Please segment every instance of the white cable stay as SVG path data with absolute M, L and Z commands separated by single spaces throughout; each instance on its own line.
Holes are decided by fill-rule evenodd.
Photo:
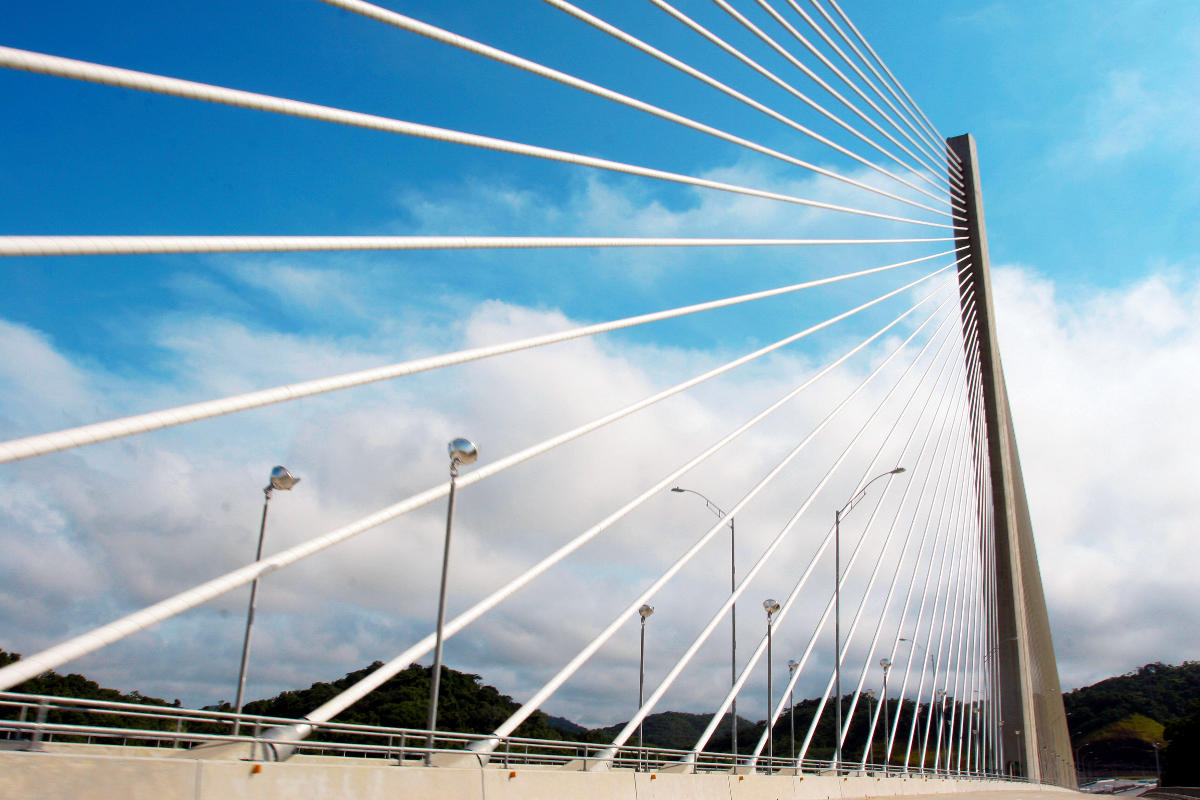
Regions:
M 928 636 L 928 640 L 932 648 L 930 652 L 933 657 L 933 671 L 930 688 L 930 700 L 928 704 L 920 762 L 923 768 L 927 762 L 930 726 L 936 694 L 943 671 L 943 658 L 945 650 L 945 638 L 950 601 L 950 594 L 954 587 L 950 585 L 952 579 L 956 587 L 962 546 L 961 537 L 954 541 L 953 550 L 946 565 L 950 578 L 940 575 L 936 591 Z M 918 690 L 918 702 L 922 696 L 921 691 L 924 685 L 924 668 L 921 683 Z M 933 634 L 937 630 L 937 643 L 934 647 Z M 945 589 L 945 601 L 942 600 L 942 589 Z
M 325 3 L 465 51 L 476 54 L 668 121 L 875 194 L 945 216 L 953 216 L 947 212 L 886 191 L 726 131 L 663 108 L 466 37 L 361 0 L 320 0 Z
M 653 709 L 698 651 L 705 644 L 736 602 L 741 597 L 809 509 L 822 489 L 848 457 L 854 445 L 881 411 L 888 400 L 916 365 L 937 332 L 936 330 L 899 377 L 894 381 L 882 400 L 878 403 L 822 479 L 790 518 L 776 537 L 764 550 L 750 570 L 743 575 L 732 593 L 725 599 L 687 649 L 600 757 L 602 759 L 624 744 Z M 883 361 L 872 374 L 871 378 L 877 376 L 885 366 L 901 353 L 948 303 L 948 298 Z M 711 717 L 709 725 L 714 729 L 724 715 L 724 708 Z M 891 426 L 893 432 L 903 414 L 902 410 Z M 777 616 L 776 626 L 782 621 L 782 616 Z M 913 386 L 913 394 L 917 391 L 918 386 Z
M 14 69 L 226 105 L 380 131 L 597 169 L 835 212 L 937 228 L 949 228 L 953 226 L 844 206 L 728 183 L 523 143 L 262 94 L 0 46 L 0 66 Z
M 472 744 L 469 749 L 479 753 L 490 753 L 526 719 L 538 709 L 614 635 L 628 619 L 635 615 L 640 605 L 648 601 L 700 552 L 711 539 L 724 529 L 728 518 L 734 518 L 768 486 L 779 476 L 782 472 L 835 417 L 878 371 L 877 369 L 836 406 L 756 484 L 728 510 L 726 517 L 720 519 L 669 567 L 620 612 L 613 619 L 590 643 L 583 648 L 528 700 L 494 731 L 491 738 Z M 931 292 L 921 303 L 933 296 Z
M 440 484 L 342 527 L 303 542 L 269 557 L 234 570 L 22 660 L 0 668 L 0 691 L 98 649 L 199 605 L 267 574 L 292 564 L 446 496 L 449 491 L 449 484 Z M 850 316 L 913 288 L 949 270 L 946 266 L 846 312 L 837 315 L 793 335 L 647 397 L 616 411 L 476 469 L 457 479 L 457 486 L 462 489 L 524 462 L 781 348 Z
M 830 694 L 834 687 L 834 678 L 832 673 L 826 689 L 819 702 L 809 729 L 806 735 L 799 754 L 797 764 L 801 763 L 806 756 L 818 723 L 828 702 Z M 827 622 L 829 614 L 832 610 L 833 601 L 831 596 L 824 615 L 819 622 L 809 642 L 809 649 L 805 654 L 805 662 L 820 631 Z M 945 437 L 949 435 L 951 428 L 944 427 L 939 433 L 938 445 L 942 444 Z M 943 450 L 943 454 L 938 463 L 944 465 L 948 463 L 949 450 Z M 935 470 L 939 475 L 950 472 L 943 466 Z M 932 458 L 936 458 L 939 447 L 935 448 Z M 846 652 L 844 648 L 842 653 L 838 657 L 843 660 Z M 927 510 L 926 521 L 927 526 L 929 518 Z
M 955 770 L 962 771 L 964 750 L 969 754 L 969 733 L 964 724 L 968 705 L 973 698 L 977 665 L 975 652 L 979 620 L 978 612 L 979 608 L 978 602 L 981 588 L 979 570 L 982 557 L 977 540 L 973 542 L 972 559 L 968 562 L 970 583 L 964 599 L 962 631 L 956 655 L 957 663 L 957 676 L 955 682 L 954 695 L 957 701 L 951 708 L 951 737 L 957 744 L 955 754 Z
M 871 239 L 649 237 L 451 236 L 361 236 L 357 235 L 333 236 L 135 235 L 53 235 L 49 236 L 0 236 L 0 257 L 262 252 L 517 249 L 697 247 L 773 247 L 869 245 L 953 242 L 955 237 Z
M 765 650 L 766 640 L 764 636 L 751 658 L 717 710 L 685 761 L 694 761 L 697 754 L 706 746 L 718 723 L 742 688 Z M 833 532 L 831 528 L 803 574 L 782 606 L 776 621 L 782 621 L 800 593 L 819 560 L 832 540 Z M 799 679 L 815 646 L 818 637 L 833 609 L 834 599 L 831 593 L 824 612 L 811 636 L 807 647 L 796 670 L 783 693 L 784 698 Z M 852 552 L 846 568 L 847 576 L 857 559 L 864 540 L 860 539 Z M 766 741 L 765 731 L 749 763 L 752 767 L 756 762 Z M 860 480 L 865 480 L 870 471 L 870 467 Z M 783 702 L 782 697 L 776 719 Z M 882 444 L 875 457 L 882 451 Z M 838 583 L 845 584 L 845 577 Z M 931 339 L 939 334 L 935 331 Z M 953 341 L 947 336 L 946 341 Z
M 913 742 L 913 734 L 920 715 L 920 708 L 922 703 L 926 676 L 930 662 L 934 660 L 934 654 L 932 650 L 934 630 L 939 628 L 937 621 L 937 612 L 942 609 L 941 592 L 947 581 L 946 570 L 951 568 L 954 562 L 950 546 L 951 539 L 946 539 L 939 560 L 936 588 L 926 641 L 922 644 L 922 618 L 928 599 L 927 591 L 932 570 L 927 574 L 921 597 L 921 604 L 916 625 L 912 635 L 912 646 L 910 650 L 909 667 L 919 646 L 924 654 L 921 660 L 922 667 L 915 700 L 914 712 L 911 719 L 909 741 L 906 750 L 906 766 L 910 758 Z M 949 493 L 942 496 L 938 518 L 943 520 Z M 931 698 L 936 685 L 936 667 L 931 687 Z M 906 691 L 909 674 L 906 669 L 905 682 L 901 692 Z
M 862 694 L 862 690 L 873 663 L 874 654 L 885 623 L 889 617 L 889 609 L 900 574 L 899 568 L 894 575 L 881 611 L 876 620 L 876 624 L 859 677 L 850 702 L 848 717 L 852 719 Z M 969 454 L 968 438 L 962 434 L 966 427 L 955 425 L 955 432 L 959 433 L 957 446 L 958 456 L 953 465 L 959 465 L 965 456 Z M 956 486 L 954 492 L 960 498 L 969 484 L 964 478 L 968 471 L 964 468 L 952 469 Z M 958 530 L 962 521 L 961 516 L 951 516 L 950 530 Z M 909 529 L 905 536 L 905 547 L 910 539 L 915 519 L 910 522 Z M 843 743 L 849 730 L 848 720 L 842 734 Z M 961 420 L 965 418 L 956 415 L 956 420 Z
M 949 768 L 952 755 L 956 714 L 963 698 L 960 690 L 964 676 L 963 647 L 973 603 L 972 589 L 975 575 L 974 564 L 978 562 L 979 554 L 976 546 L 979 537 L 973 536 L 964 550 L 962 569 L 959 591 L 953 607 L 956 611 L 951 630 L 951 638 L 947 661 L 947 672 L 943 697 L 943 715 L 946 699 L 950 701 L 949 725 L 947 727 L 948 741 L 946 752 L 946 767 Z M 965 508 L 962 513 L 967 514 Z
M 830 4 L 871 54 L 878 65 L 884 70 L 911 105 L 911 107 L 929 127 L 929 129 L 936 139 L 945 142 L 944 138 L 908 93 L 886 64 L 835 0 L 830 0 Z M 881 83 L 899 100 L 892 88 L 875 69 L 871 61 L 864 56 L 830 16 L 817 0 L 809 0 L 813 5 L 856 53 L 866 66 L 879 78 Z M 946 151 L 952 160 L 961 165 L 961 159 L 947 146 Z
M 717 5 L 803 74 L 822 88 L 863 121 L 897 147 L 915 162 L 934 174 L 940 174 L 941 167 L 927 161 L 923 152 L 914 152 L 893 136 L 873 119 L 796 57 L 788 50 L 725 0 L 711 0 Z
M 913 125 L 908 116 L 898 109 L 846 55 L 837 45 L 794 0 L 787 0 L 790 6 L 797 11 L 830 48 L 834 50 L 858 75 L 873 91 L 920 140 L 923 152 L 932 155 L 936 163 L 945 164 L 946 144 L 943 140 L 933 153 L 928 146 L 931 141 L 922 128 Z M 794 26 L 767 0 L 755 0 L 764 10 L 828 69 L 840 78 L 843 83 L 866 102 L 894 127 L 913 143 L 917 144 L 899 124 L 880 109 L 862 89 Z
M 880 81 L 888 91 L 900 103 L 917 115 L 916 119 L 923 124 L 933 139 L 945 143 L 945 138 L 940 132 L 907 91 L 873 47 L 835 0 L 830 0 L 830 4 L 872 56 L 874 60 L 884 71 L 891 80 L 891 85 L 880 76 Z M 956 165 L 961 166 L 962 161 L 954 151 L 946 147 L 946 152 L 949 157 Z M 903 98 L 896 94 L 892 84 L 902 93 Z M 864 57 L 864 62 L 869 64 Z
M 911 169 L 911 165 L 832 112 L 762 65 L 675 7 L 665 0 L 648 0 L 653 4 L 684 25 L 743 63 L 826 118 L 846 131 L 883 154 L 896 163 Z M 914 168 L 912 173 L 930 185 L 942 191 L 947 191 L 948 185 L 944 187 L 938 182 Z M 566 0 L 543 0 L 557 4 Z M 942 179 L 940 173 L 937 178 Z
M 958 550 L 956 563 L 954 569 L 954 600 L 951 602 L 948 594 L 943 616 L 943 622 L 939 632 L 938 657 L 935 667 L 935 675 L 941 675 L 941 687 L 938 691 L 939 698 L 939 727 L 937 740 L 934 747 L 934 769 L 940 768 L 942 735 L 946 694 L 949 687 L 949 679 L 951 667 L 950 655 L 957 628 L 957 615 L 953 613 L 958 606 L 965 574 L 965 561 L 969 552 L 965 540 Z M 931 702 L 928 712 L 928 721 L 932 722 L 933 703 Z M 947 627 L 950 632 L 950 640 L 946 641 Z M 945 670 L 941 668 L 945 660 Z M 929 746 L 926 740 L 926 751 Z
M 696 757 L 707 745 L 734 699 L 740 692 L 765 653 L 767 641 L 764 635 L 691 750 L 686 761 L 694 762 Z M 808 562 L 806 568 L 794 585 L 775 617 L 776 630 L 787 617 L 789 611 L 798 598 L 833 539 L 832 526 Z M 917 381 L 905 405 L 905 410 L 923 384 L 930 366 L 945 356 L 941 354 L 947 342 L 954 342 L 948 331 L 943 335 L 942 330 L 952 318 L 947 316 L 929 337 L 922 349 L 913 360 L 905 374 L 921 360 L 934 342 L 938 342 L 938 352 L 929 362 L 924 373 Z M 783 699 L 799 677 L 815 641 L 815 633 L 809 647 L 783 693 Z M 856 559 L 863 540 L 859 540 L 847 563 L 847 575 Z M 871 466 L 859 478 L 859 483 L 869 477 Z M 833 604 L 831 593 L 826 612 L 826 617 Z M 901 376 L 892 387 L 893 392 L 905 376 Z M 873 466 L 882 448 L 882 444 L 871 462 Z M 754 754 L 755 758 L 761 751 L 760 747 Z M 903 409 L 897 417 L 897 422 L 903 414 Z M 780 711 L 785 700 L 781 699 Z M 772 719 L 778 717 L 778 709 Z M 750 761 L 755 764 L 756 758 Z
M 848 710 L 843 714 L 844 722 L 841 733 L 841 739 L 844 749 L 849 730 L 850 724 L 853 719 L 862 694 L 862 690 L 872 665 L 872 659 L 883 625 L 887 618 L 887 605 L 877 618 L 874 632 L 868 648 L 868 654 L 861 667 L 859 677 L 851 697 Z M 852 641 L 856 629 L 865 611 L 870 589 L 874 587 L 874 580 L 872 580 L 852 626 L 850 637 Z M 890 603 L 895 586 L 898 582 L 899 576 L 898 571 L 893 578 L 886 602 Z M 962 470 L 954 470 L 956 480 L 961 487 L 962 477 Z M 905 543 L 909 541 L 912 530 L 911 525 L 906 534 Z M 951 530 L 957 529 L 952 518 Z M 960 445 L 959 451 L 960 455 L 965 452 Z
M 920 681 L 918 685 L 910 727 L 908 744 L 906 749 L 905 766 L 909 763 L 913 741 L 913 736 L 919 715 L 928 665 L 933 656 L 927 646 L 932 643 L 932 636 L 936 621 L 934 616 L 939 605 L 941 589 L 945 581 L 945 570 L 949 562 L 947 557 L 951 540 L 947 537 L 943 540 L 941 554 L 938 561 L 936 589 L 937 593 L 934 599 L 934 614 L 930 618 L 928 644 L 922 644 L 921 630 L 928 599 L 928 588 L 933 574 L 932 561 L 926 575 L 920 596 L 921 600 L 916 621 L 911 636 L 909 657 L 905 672 L 905 677 L 898 696 L 903 697 L 907 690 L 913 659 L 918 649 L 922 650 Z M 948 493 L 943 493 L 937 519 L 943 519 Z M 893 723 L 893 729 L 890 739 L 894 741 L 896 730 L 900 721 L 899 716 Z
M 890 651 L 894 654 L 898 640 L 898 633 L 907 615 L 911 602 L 913 590 L 923 562 L 922 556 L 925 552 L 925 546 L 928 539 L 929 526 L 926 524 L 922 526 L 922 534 L 915 552 L 914 562 L 904 593 L 904 603 L 898 615 L 896 634 Z M 865 769 L 870 755 L 870 746 L 873 741 L 880 713 L 887 698 L 881 696 L 881 702 L 877 703 L 870 719 L 866 743 L 864 747 L 860 768 Z M 853 709 L 874 659 L 876 648 L 883 629 L 882 619 L 868 650 L 863 672 L 856 689 L 855 700 L 852 704 Z M 965 419 L 965 414 L 956 411 L 954 419 Z M 966 405 L 964 396 L 959 398 L 960 410 Z M 902 562 L 908 553 L 906 536 L 906 546 L 901 555 Z M 938 475 L 938 487 L 940 488 L 942 475 Z M 888 613 L 889 605 L 885 604 L 884 615 Z M 886 752 L 887 743 L 885 738 L 884 746 Z M 889 602 L 891 598 L 891 590 L 889 590 Z M 898 569 L 896 579 L 901 573 Z M 939 489 L 935 488 L 935 496 Z M 913 524 L 916 518 L 914 514 Z
M 840 650 L 834 654 L 839 664 L 844 664 L 870 597 L 871 591 L 877 580 L 884 561 L 881 557 L 874 560 L 867 586 L 848 628 L 843 635 L 843 641 Z M 821 717 L 835 686 L 836 672 L 831 668 L 827 685 L 815 713 L 798 755 L 797 763 L 801 763 L 806 756 Z M 840 731 L 834 731 L 844 746 L 846 732 L 853 717 L 853 711 L 848 715 L 843 715 L 844 723 Z M 874 513 L 867 523 L 868 529 L 875 517 Z M 888 531 L 888 538 L 894 533 L 894 525 Z M 889 487 L 884 486 L 883 493 L 887 492 Z M 889 540 L 885 540 L 884 545 L 885 548 Z
M 769 406 L 657 481 L 627 503 L 473 606 L 445 625 L 443 637 L 447 638 L 459 632 L 574 552 L 674 483 L 681 477 L 788 403 L 827 374 L 864 349 L 908 316 L 917 306 L 906 312 L 803 381 Z M 328 721 L 435 648 L 435 634 L 431 633 L 305 717 L 315 723 Z
M 932 146 L 932 150 L 927 149 L 939 164 L 947 161 L 945 154 L 946 146 L 945 140 L 935 137 L 931 137 L 920 122 L 915 120 L 905 105 L 901 102 L 901 109 L 897 107 L 845 53 L 815 20 L 793 0 L 785 0 L 788 5 L 805 20 L 808 25 L 822 40 L 833 51 L 853 70 L 866 86 L 890 108 L 903 123 L 927 145 Z M 814 46 L 809 45 L 809 50 L 828 68 L 840 77 L 845 84 L 862 96 L 860 88 L 852 79 L 846 76 Z M 768 0 L 757 0 L 761 6 Z M 786 27 L 791 23 L 779 22 Z
M 480 347 L 266 389 L 252 392 L 8 441 L 0 443 L 0 463 L 4 463 L 274 404 L 424 372 L 500 355 L 780 295 L 928 261 L 956 251 L 947 252 L 817 280 L 601 323 Z
M 925 435 L 914 458 L 903 455 L 900 460 L 918 467 L 926 463 L 936 455 L 944 437 L 948 436 L 952 426 L 937 423 L 945 419 L 954 420 L 958 412 L 953 409 L 947 414 L 942 412 L 945 402 L 953 396 L 954 382 L 948 378 L 933 408 Z M 917 480 L 906 481 L 896 515 L 890 525 L 894 529 L 911 495 L 917 498 L 904 540 L 904 549 L 893 580 L 899 579 L 907 549 L 931 475 L 938 476 L 938 482 L 946 471 L 941 465 L 945 460 L 943 455 L 943 461 L 920 470 L 922 475 L 920 488 L 914 491 Z M 799 666 L 786 687 L 770 719 L 773 726 L 785 708 L 788 694 L 795 686 L 833 609 L 834 599 L 831 591 L 825 608 L 810 637 Z M 883 498 L 880 497 L 864 527 L 864 533 L 859 537 L 840 583 L 844 586 L 853 571 L 859 551 L 867 540 Z M 942 385 L 946 370 L 953 357 L 951 353 L 940 350 L 938 358 L 931 362 L 919 382 L 923 384 L 932 366 L 940 361 L 941 365 L 930 389 L 930 397 L 934 396 L 937 386 Z M 927 399 L 903 447 L 903 452 L 907 452 L 918 427 L 931 407 Z M 873 472 L 881 462 L 882 444 L 873 456 L 871 465 L 863 479 Z M 754 764 L 766 743 L 766 729 L 753 752 Z M 891 538 L 893 531 L 889 529 L 881 548 L 881 556 Z M 930 526 L 926 525 L 922 527 L 922 547 Z M 932 442 L 933 450 L 927 458 L 926 454 Z M 864 595 L 864 603 L 869 595 L 869 589 Z M 946 341 L 953 342 L 954 338 L 947 337 Z M 963 399 L 959 398 L 955 401 L 961 404 Z
M 895 663 L 903 626 L 908 619 L 913 596 L 912 589 L 917 575 L 915 571 L 900 616 L 900 625 L 898 629 L 889 654 L 889 659 Z M 919 629 L 924 616 L 924 608 L 929 582 L 932 576 L 932 560 L 935 552 L 931 550 L 929 564 L 920 595 L 922 599 L 915 626 Z M 891 730 L 885 730 L 885 763 L 890 763 L 892 749 L 897 728 L 900 722 L 899 713 L 892 723 Z M 911 669 L 912 658 L 917 647 L 913 646 L 910 650 L 909 657 L 900 689 L 897 697 L 903 699 L 907 687 Z M 967 318 L 973 320 L 975 312 L 974 299 L 967 299 L 968 305 Z M 945 496 L 940 477 L 933 496 Z M 963 392 L 963 400 L 969 410 L 971 406 L 970 392 Z M 927 508 L 925 525 L 927 530 L 933 508 L 932 504 Z M 969 388 L 968 381 L 965 388 Z
M 867 168 L 871 169 L 928 197 L 943 202 L 950 201 L 952 194 L 933 183 L 944 195 L 934 194 L 822 135 L 759 101 L 752 98 L 705 73 L 625 32 L 621 29 L 579 8 L 566 0 L 542 0 L 548 4 L 691 77 L 848 157 Z M 902 161 L 866 137 L 861 137 L 870 145 L 906 168 Z M 923 181 L 930 183 L 928 178 L 920 176 Z M 778 79 L 779 84 L 785 84 L 782 79 Z

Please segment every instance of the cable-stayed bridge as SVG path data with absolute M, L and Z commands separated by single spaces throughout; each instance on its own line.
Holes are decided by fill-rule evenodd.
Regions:
M 574 776 L 545 791 L 617 794 L 677 775 L 738 777 L 738 783 L 673 784 L 676 792 L 736 793 L 747 776 L 757 792 L 857 796 L 1006 788 L 1030 783 L 1074 787 L 1074 767 L 996 334 L 977 152 L 971 136 L 944 137 L 835 0 L 675 5 L 655 0 L 635 12 L 547 0 L 510 49 L 444 26 L 438 8 L 413 16 L 358 0 L 323 0 L 304 13 L 412 49 L 411 70 L 459 72 L 464 101 L 443 124 L 236 85 L 5 45 L 0 56 L 9 78 L 49 101 L 63 84 L 99 103 L 131 90 L 147 97 L 146 113 L 177 113 L 158 102 L 227 107 L 218 119 L 230 138 L 265 115 L 301 140 L 319 127 L 351 149 L 382 135 L 399 152 L 459 161 L 475 188 L 506 172 L 587 189 L 551 211 L 520 200 L 502 209 L 513 231 L 473 218 L 506 200 L 484 190 L 448 230 L 380 234 L 0 235 L 0 254 L 33 265 L 83 258 L 110 265 L 227 254 L 383 254 L 395 271 L 462 264 L 484 300 L 544 307 L 594 293 L 594 303 L 530 332 L 495 324 L 457 342 L 448 333 L 469 311 L 447 285 L 419 297 L 445 300 L 423 319 L 433 332 L 416 356 L 43 432 L 31 429 L 0 443 L 0 470 L 118 447 L 184 426 L 218 443 L 226 419 L 338 397 L 346 414 L 371 386 L 404 384 L 410 406 L 437 407 L 442 396 L 480 393 L 477 409 L 555 409 L 487 439 L 460 410 L 446 462 L 409 493 L 380 495 L 356 516 L 277 548 L 267 536 L 269 502 L 294 481 L 282 468 L 267 483 L 255 560 L 191 583 L 39 648 L 36 632 L 10 631 L 7 644 L 29 654 L 0 669 L 0 691 L 250 592 L 233 712 L 86 701 L 4 692 L 10 786 L 153 787 L 169 758 L 249 797 L 270 773 L 319 783 L 350 756 L 409 770 L 405 791 L 464 793 L 463 774 L 483 773 L 468 791 L 497 794 L 524 769 Z M 407 552 L 394 579 L 433 586 L 436 616 L 392 608 L 418 635 L 373 643 L 381 667 L 297 719 L 241 714 L 246 680 L 265 655 L 251 646 L 259 591 L 375 536 L 437 521 L 436 544 Z M 496 658 L 497 629 L 521 644 L 519 709 L 486 733 L 447 730 L 437 722 L 439 669 L 433 669 L 425 727 L 350 726 L 338 717 L 414 663 L 454 665 L 468 640 L 480 665 Z M 627 723 L 606 743 L 523 737 L 521 725 L 565 695 L 587 696 L 602 673 L 638 676 Z M 713 716 L 689 750 L 642 747 L 642 720 L 679 701 Z M 649 383 L 588 375 L 588 344 L 637 357 Z M 516 70 L 525 94 L 489 104 L 471 95 Z M 607 113 L 628 121 L 628 136 L 591 138 L 588 119 Z M 554 476 L 585 457 L 605 484 L 579 487 Z M 575 512 L 541 520 L 546 495 L 575 493 Z M 768 721 L 748 742 L 730 722 L 750 707 Z M 795 728 L 796 693 L 817 698 L 816 714 Z M 556 44 L 566 30 L 590 47 L 565 58 Z M 574 382 L 585 388 L 578 405 L 560 406 L 555 393 Z M 354 607 L 337 582 L 311 590 Z M 499 264 L 513 276 L 509 285 L 478 274 Z M 405 437 L 437 438 L 432 428 L 402 425 Z M 421 197 L 432 203 L 445 185 L 430 177 Z M 130 729 L 105 724 L 114 714 L 146 722 Z M 617 58 L 631 64 L 623 76 L 606 67 Z M 587 613 L 561 614 L 570 600 Z

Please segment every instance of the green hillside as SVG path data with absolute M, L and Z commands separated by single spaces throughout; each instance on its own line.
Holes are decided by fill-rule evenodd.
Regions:
M 483 734 L 490 733 L 518 709 L 520 705 L 494 687 L 481 682 L 481 676 L 460 672 L 444 667 L 439 690 L 438 730 Z M 431 668 L 412 665 L 388 681 L 337 717 L 334 721 L 358 724 L 393 727 L 424 728 L 427 721 Z M 244 713 L 291 718 L 301 718 L 381 666 L 381 661 L 334 681 L 313 683 L 308 689 L 285 691 L 272 698 L 246 703 Z M 549 726 L 546 715 L 538 710 L 515 731 L 514 736 L 547 739 L 563 739 L 560 733 Z M 219 710 L 230 710 L 227 705 Z
M 1158 747 L 1165 785 L 1196 785 L 1200 776 L 1187 777 L 1186 766 L 1200 763 L 1200 742 L 1188 737 L 1187 719 L 1200 699 L 1200 662 L 1185 662 L 1177 667 L 1154 662 L 1125 675 L 1114 677 L 1064 694 L 1064 702 L 1078 769 L 1083 779 L 1139 774 L 1151 776 L 1156 772 L 1155 743 Z

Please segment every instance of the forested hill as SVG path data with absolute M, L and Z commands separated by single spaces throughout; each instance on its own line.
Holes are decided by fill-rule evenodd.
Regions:
M 1111 678 L 1064 694 L 1064 703 L 1072 738 L 1076 745 L 1108 727 L 1136 715 L 1147 717 L 1163 725 L 1190 712 L 1192 703 L 1200 699 L 1200 662 L 1192 661 L 1176 666 L 1154 663 L 1146 665 L 1131 673 Z
M 495 687 L 482 683 L 479 675 L 464 673 L 444 667 L 439 689 L 438 729 L 468 733 L 491 733 L 520 707 L 511 697 L 500 693 Z M 424 728 L 427 722 L 431 668 L 413 664 L 338 716 L 336 722 L 392 727 Z M 381 666 L 381 661 L 334 681 L 314 683 L 307 689 L 285 691 L 272 698 L 246 703 L 244 713 L 289 718 L 301 718 Z M 545 739 L 562 739 L 560 733 L 549 726 L 546 715 L 538 710 L 515 731 L 514 736 Z

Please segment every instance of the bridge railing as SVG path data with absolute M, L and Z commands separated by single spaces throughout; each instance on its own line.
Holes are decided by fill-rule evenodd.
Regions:
M 0 749 L 38 750 L 55 743 L 87 744 L 182 750 L 217 745 L 246 744 L 251 759 L 257 751 L 275 744 L 266 734 L 270 729 L 307 723 L 298 719 L 173 706 L 0 692 Z M 315 735 L 302 744 L 298 752 L 306 755 L 381 759 L 402 766 L 419 766 L 435 755 L 468 756 L 467 745 L 491 737 L 477 734 L 435 732 L 431 743 L 429 730 L 331 722 L 322 724 Z M 489 764 L 494 767 L 527 766 L 584 768 L 605 760 L 606 743 L 507 737 L 494 752 Z M 611 761 L 612 768 L 657 772 L 688 764 L 698 772 L 731 772 L 735 767 L 746 768 L 744 755 L 736 761 L 729 753 L 703 752 L 689 760 L 689 751 L 667 748 L 623 746 Z M 873 776 L 914 775 L 962 778 L 998 778 L 989 773 L 874 764 L 861 769 L 843 769 L 840 774 Z M 788 757 L 762 758 L 752 768 L 759 773 L 797 774 L 796 762 Z M 798 772 L 813 774 L 832 773 L 832 761 L 805 758 Z

